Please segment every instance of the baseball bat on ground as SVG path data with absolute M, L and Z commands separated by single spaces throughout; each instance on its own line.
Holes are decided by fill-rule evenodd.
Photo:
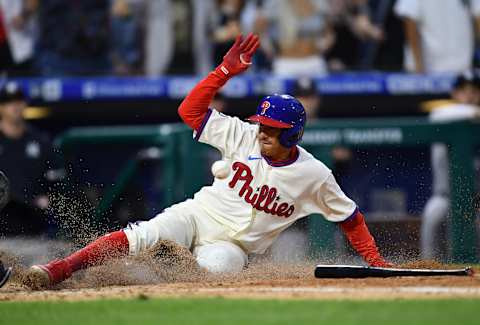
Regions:
M 317 265 L 314 273 L 316 278 L 349 278 L 384 277 L 413 276 L 471 276 L 475 272 L 469 267 L 461 269 L 409 269 L 387 268 L 347 265 Z

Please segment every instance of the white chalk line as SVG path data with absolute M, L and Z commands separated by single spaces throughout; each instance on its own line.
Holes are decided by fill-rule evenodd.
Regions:
M 251 293 L 320 293 L 318 294 L 339 293 L 351 294 L 358 293 L 395 293 L 418 294 L 457 294 L 480 295 L 480 287 L 450 287 L 430 286 L 410 287 L 406 286 L 400 287 L 365 287 L 359 288 L 326 286 L 324 287 L 241 287 L 237 288 L 233 287 L 227 288 L 200 288 L 196 290 L 197 292 L 214 293 L 230 293 L 234 292 Z

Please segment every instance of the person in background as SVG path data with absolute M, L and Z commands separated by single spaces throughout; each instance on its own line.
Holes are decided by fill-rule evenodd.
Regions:
M 112 50 L 111 52 L 113 73 L 119 75 L 130 75 L 138 73 L 142 62 L 141 39 L 141 31 L 140 16 L 142 9 L 143 0 L 112 0 L 110 11 L 110 22 L 112 42 Z
M 215 0 L 204 0 L 202 1 L 191 1 L 192 9 L 192 48 L 194 60 L 194 72 L 197 74 L 207 74 L 213 67 L 212 53 L 213 51 L 210 36 L 212 22 L 214 18 L 212 14 L 216 8 Z
M 144 43 L 145 61 L 145 74 L 148 76 L 157 76 L 165 74 L 169 68 L 175 51 L 175 47 L 174 10 L 172 0 L 147 0 L 145 3 L 145 39 Z
M 317 90 L 315 82 L 312 78 L 307 77 L 303 77 L 297 79 L 292 90 L 292 95 L 296 97 L 302 104 L 304 106 L 307 117 L 308 124 L 315 123 L 319 118 L 319 114 L 321 106 L 321 96 L 319 91 Z
M 480 26 L 480 0 L 463 1 L 457 0 L 443 0 L 440 5 L 438 0 L 398 0 L 395 5 L 395 13 L 403 19 L 406 39 L 404 65 L 407 72 L 424 73 L 448 72 L 461 73 L 472 68 L 474 48 L 475 25 L 473 19 L 477 22 L 477 30 Z
M 32 64 L 34 52 L 35 40 L 37 32 L 37 26 L 35 14 L 38 4 L 38 0 L 18 0 L 14 1 L 8 0 L 0 0 L 0 18 L 3 23 L 3 39 L 5 42 L 2 47 L 3 50 L 1 68 L 10 75 L 29 75 L 33 73 L 32 68 Z
M 214 63 L 222 62 L 224 54 L 234 42 L 236 37 L 242 32 L 240 18 L 245 2 L 244 0 L 217 0 L 217 13 L 214 25 L 211 31 L 211 38 L 213 45 Z
M 261 45 L 253 61 L 252 71 L 257 72 L 264 72 L 269 73 L 272 67 L 272 63 L 275 53 L 275 48 L 271 36 L 266 32 L 268 24 L 267 14 L 264 5 L 267 0 L 246 0 L 245 5 L 240 18 L 241 24 L 241 28 L 244 33 L 252 32 L 253 33 L 261 34 Z
M 434 143 L 431 147 L 432 191 L 432 195 L 427 202 L 422 215 L 421 234 L 421 255 L 423 259 L 431 259 L 435 258 L 439 250 L 439 240 L 440 226 L 446 219 L 450 210 L 451 200 L 449 172 L 448 149 L 446 144 L 440 143 Z M 430 110 L 429 119 L 435 122 L 450 122 L 462 120 L 480 120 L 480 77 L 474 73 L 459 74 L 454 83 L 450 101 L 436 102 L 435 107 L 424 107 Z M 478 160 L 475 165 L 477 170 L 477 176 L 480 168 L 480 164 Z
M 48 191 L 48 183 L 61 177 L 62 170 L 55 166 L 51 143 L 47 135 L 28 124 L 25 120 L 23 114 L 27 104 L 25 94 L 16 82 L 7 82 L 0 92 L 0 168 L 10 180 L 10 201 L 1 213 L 0 224 L 0 236 L 37 235 L 43 234 L 47 231 L 46 210 L 49 206 Z
M 40 75 L 49 77 L 60 76 L 94 75 L 111 73 L 111 67 L 109 58 L 110 50 L 110 1 L 89 0 L 75 1 L 53 0 L 43 0 L 38 3 L 37 15 L 38 23 L 38 33 L 35 59 L 35 67 Z
M 331 14 L 330 18 L 335 37 L 335 42 L 327 54 L 328 65 L 330 71 L 340 71 L 356 69 L 360 68 L 361 62 L 365 53 L 363 53 L 367 42 L 380 43 L 385 39 L 385 34 L 382 28 L 373 23 L 371 17 L 371 12 L 368 0 L 339 0 L 335 1 L 331 1 Z
M 264 31 L 259 31 L 263 38 L 266 32 L 273 40 L 276 50 L 272 65 L 273 73 L 280 76 L 296 77 L 305 76 L 320 76 L 328 73 L 327 65 L 324 56 L 334 43 L 334 35 L 328 20 L 330 6 L 327 0 L 268 0 L 263 3 L 264 10 L 262 19 L 266 19 L 268 23 L 264 24 Z

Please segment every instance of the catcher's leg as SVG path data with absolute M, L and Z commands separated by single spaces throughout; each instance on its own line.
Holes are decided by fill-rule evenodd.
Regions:
M 10 276 L 12 268 L 10 267 L 4 267 L 3 263 L 0 260 L 0 288 L 7 282 Z
M 444 196 L 433 196 L 428 201 L 426 205 L 422 216 L 421 231 L 421 255 L 423 259 L 433 259 L 435 255 L 436 240 L 439 234 L 440 225 L 447 217 L 450 207 L 450 203 L 448 198 Z
M 245 253 L 240 247 L 232 243 L 224 241 L 219 241 L 212 244 L 208 244 L 196 247 L 193 252 L 199 266 L 204 268 L 208 271 L 214 273 L 238 273 L 245 267 L 248 261 L 247 255 Z

